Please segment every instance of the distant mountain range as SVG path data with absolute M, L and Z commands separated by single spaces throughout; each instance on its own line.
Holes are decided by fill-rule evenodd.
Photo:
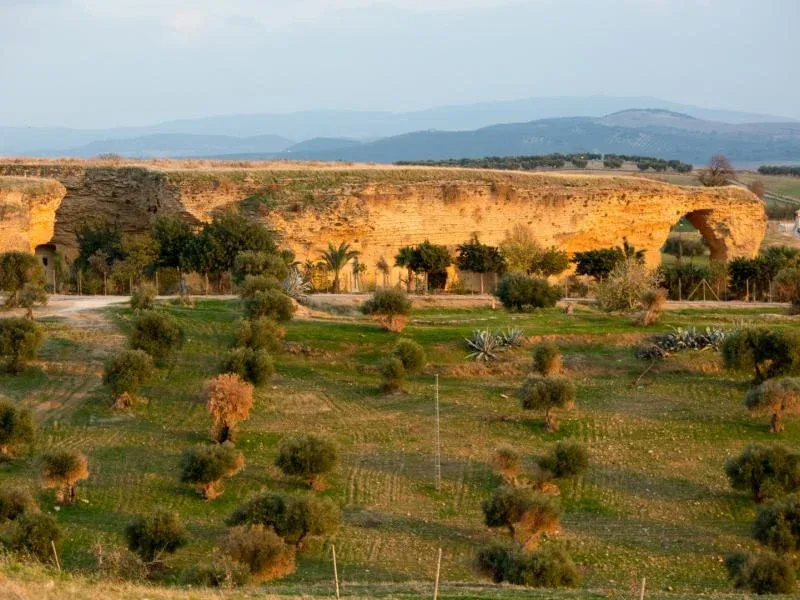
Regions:
M 0 127 L 0 155 L 91 157 L 111 153 L 129 157 L 283 158 L 382 162 L 504 155 L 590 152 L 650 155 L 698 164 L 706 162 L 712 154 L 722 152 L 738 164 L 800 162 L 800 122 L 778 117 L 681 105 L 652 98 L 618 98 L 601 96 L 586 98 L 538 98 L 516 101 L 444 107 L 406 113 L 343 111 L 316 111 L 278 115 L 243 115 L 167 122 L 149 127 L 84 130 L 57 128 Z

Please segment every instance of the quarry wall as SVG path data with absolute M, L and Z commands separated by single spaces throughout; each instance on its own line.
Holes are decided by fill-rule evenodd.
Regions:
M 648 265 L 660 264 L 660 250 L 672 226 L 685 215 L 709 241 L 712 258 L 726 260 L 737 256 L 752 257 L 757 253 L 765 232 L 766 218 L 760 199 L 741 187 L 703 188 L 681 187 L 637 177 L 389 167 L 273 165 L 262 168 L 164 169 L 151 166 L 89 166 L 82 164 L 0 163 L 0 176 L 48 178 L 65 193 L 42 197 L 26 217 L 3 217 L 0 227 L 0 249 L 21 246 L 24 237 L 29 249 L 49 241 L 70 257 L 76 253 L 75 230 L 86 218 L 115 220 L 127 233 L 145 231 L 159 214 L 177 214 L 195 223 L 209 220 L 215 211 L 234 207 L 269 225 L 281 235 L 283 244 L 295 251 L 299 260 L 315 259 L 328 242 L 348 242 L 361 253 L 360 262 L 367 267 L 366 280 L 376 280 L 376 264 L 383 256 L 391 265 L 398 248 L 426 240 L 454 247 L 476 234 L 485 243 L 497 245 L 516 224 L 528 226 L 541 244 L 557 246 L 571 252 L 622 244 L 623 238 L 645 251 Z M 395 268 L 390 279 L 395 282 L 404 272 Z

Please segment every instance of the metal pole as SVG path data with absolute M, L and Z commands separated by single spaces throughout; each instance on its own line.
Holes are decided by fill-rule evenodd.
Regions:
M 439 491 L 441 486 L 441 465 L 440 442 L 440 422 L 439 399 L 439 384 L 438 373 L 435 377 L 435 455 L 436 459 L 435 486 L 436 490 Z
M 335 583 L 335 592 L 337 600 L 340 598 L 339 583 L 337 565 L 335 550 L 335 546 L 332 544 L 332 554 L 333 564 Z
M 438 596 L 439 583 L 440 577 L 440 571 L 442 555 L 442 550 L 440 547 L 438 551 L 438 556 L 436 574 L 434 592 L 433 596 L 433 600 L 437 600 Z
M 59 560 L 56 548 L 54 542 L 54 540 L 51 540 L 51 545 L 55 559 L 57 567 L 59 574 L 61 573 L 60 561 Z

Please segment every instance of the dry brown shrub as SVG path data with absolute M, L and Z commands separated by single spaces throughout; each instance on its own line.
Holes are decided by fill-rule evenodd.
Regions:
M 234 527 L 229 532 L 227 538 L 223 541 L 222 548 L 232 559 L 247 566 L 254 579 L 265 581 L 283 578 L 295 571 L 295 549 L 289 546 L 271 529 L 260 525 Z
M 215 436 L 218 442 L 223 443 L 231 438 L 233 429 L 237 423 L 248 418 L 253 404 L 253 385 L 242 380 L 237 374 L 222 374 L 212 379 L 207 383 L 204 396 L 207 409 L 214 422 Z
M 403 315 L 398 315 L 390 316 L 381 315 L 375 316 L 375 320 L 380 324 L 382 328 L 390 332 L 399 333 L 403 331 L 407 325 L 410 317 Z
M 520 458 L 516 452 L 507 448 L 499 448 L 493 453 L 491 461 L 493 466 L 508 484 L 515 484 L 521 471 Z
M 76 500 L 76 486 L 77 482 L 88 478 L 89 474 L 87 457 L 82 453 L 75 451 L 63 451 L 47 455 L 43 459 L 42 477 L 46 488 L 56 488 L 56 503 L 70 505 Z
M 135 397 L 128 392 L 123 392 L 123 393 L 115 397 L 113 402 L 110 408 L 117 410 L 126 410 L 131 408 L 135 405 L 136 401 Z
M 667 292 L 662 288 L 646 291 L 641 297 L 642 311 L 634 317 L 634 324 L 640 326 L 649 326 L 655 324 L 661 316 L 667 300 Z

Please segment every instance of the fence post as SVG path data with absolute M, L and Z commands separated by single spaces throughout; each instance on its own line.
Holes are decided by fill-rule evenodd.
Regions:
M 433 596 L 433 600 L 437 600 L 438 596 L 439 583 L 440 577 L 440 571 L 442 555 L 442 550 L 440 547 L 438 551 L 438 556 L 436 572 L 434 592 Z
M 337 600 L 340 598 L 339 583 L 337 564 L 335 550 L 335 545 L 331 545 L 333 565 L 335 584 L 335 593 Z
M 644 577 L 643 576 L 642 580 L 640 592 L 640 600 L 644 600 L 645 596 L 646 586 L 646 578 Z
M 440 422 L 439 399 L 439 377 L 437 373 L 435 376 L 435 456 L 436 460 L 435 473 L 435 489 L 440 492 L 441 484 L 441 463 L 440 440 Z

